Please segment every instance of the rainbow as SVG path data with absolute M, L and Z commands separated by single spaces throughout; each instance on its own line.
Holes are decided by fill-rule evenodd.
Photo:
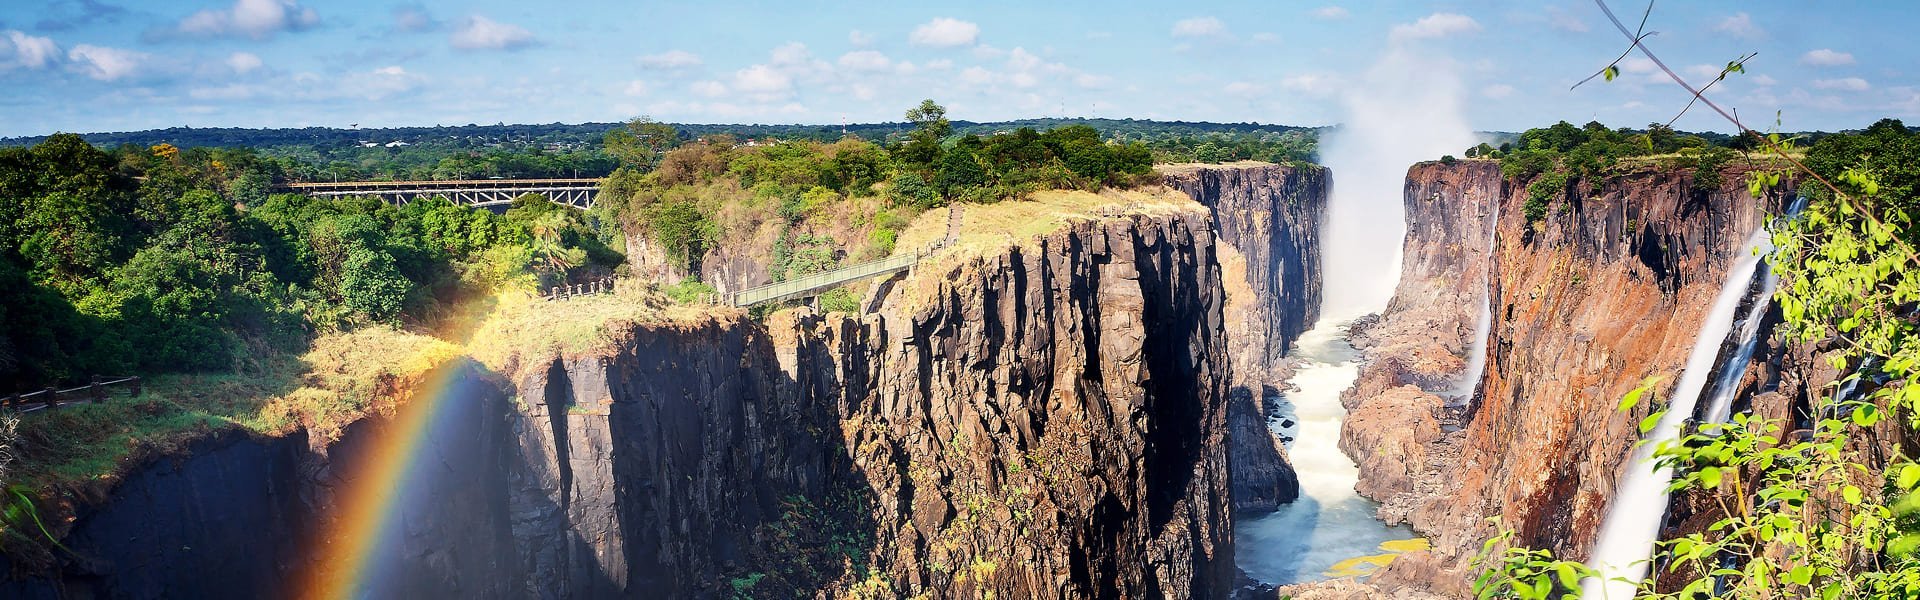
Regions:
M 345 464 L 333 466 L 345 490 L 335 503 L 338 510 L 329 523 L 324 521 L 318 539 L 318 560 L 307 575 L 296 579 L 296 589 L 288 597 L 321 600 L 364 598 L 376 595 L 397 565 L 395 560 L 401 535 L 400 516 L 408 499 L 424 495 L 410 492 L 420 484 L 423 450 L 436 431 L 443 431 L 452 398 L 462 396 L 461 375 L 469 371 L 465 359 L 446 362 L 429 372 L 410 397 L 396 402 L 396 413 L 391 421 L 373 433 L 367 447 Z

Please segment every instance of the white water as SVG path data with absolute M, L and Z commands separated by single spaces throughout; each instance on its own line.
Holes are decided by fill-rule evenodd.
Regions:
M 1357 352 L 1346 342 L 1346 323 L 1323 318 L 1296 342 L 1295 355 L 1303 359 L 1290 383 L 1298 389 L 1285 393 L 1286 403 L 1270 425 L 1281 435 L 1295 440 L 1288 449 L 1288 457 L 1299 479 L 1301 497 L 1270 514 L 1250 519 L 1239 519 L 1235 533 L 1238 565 L 1255 579 L 1277 585 L 1325 579 L 1333 566 L 1351 558 L 1382 554 L 1380 543 L 1413 537 L 1406 528 L 1388 527 L 1375 518 L 1376 504 L 1353 491 L 1358 481 L 1358 467 L 1336 446 L 1346 413 L 1338 396 L 1353 383 L 1358 373 Z M 1295 421 L 1292 427 L 1281 426 L 1287 420 Z
M 1583 596 L 1592 599 L 1621 600 L 1632 598 L 1639 581 L 1643 579 L 1667 506 L 1666 488 L 1672 476 L 1671 469 L 1658 467 L 1649 459 L 1658 445 L 1676 439 L 1683 423 L 1693 415 L 1697 400 L 1712 372 L 1719 349 L 1732 328 L 1734 315 L 1762 256 L 1749 250 L 1770 243 L 1763 226 L 1742 246 L 1743 254 L 1733 265 L 1710 311 L 1706 315 L 1666 412 L 1629 457 L 1588 563 L 1600 576 L 1583 581 Z
M 1493 296 L 1492 273 L 1495 262 L 1494 255 L 1497 239 L 1497 227 L 1499 220 L 1499 203 L 1497 198 L 1489 199 L 1491 215 L 1487 223 L 1488 231 L 1487 253 L 1482 274 L 1482 286 L 1483 290 L 1474 336 L 1469 343 L 1465 369 L 1450 391 L 1451 401 L 1463 405 L 1471 403 L 1479 388 L 1485 371 L 1487 344 L 1493 317 Z
M 1702 419 L 1704 423 L 1717 424 L 1726 422 L 1731 417 L 1731 405 L 1737 390 L 1738 382 L 1745 372 L 1758 346 L 1760 325 L 1777 283 L 1777 278 L 1763 261 L 1755 267 L 1760 281 L 1760 287 L 1752 297 L 1752 301 L 1738 332 L 1738 343 L 1734 352 L 1716 375 L 1712 395 Z M 1771 244 L 1765 244 L 1759 253 L 1763 257 L 1772 251 Z

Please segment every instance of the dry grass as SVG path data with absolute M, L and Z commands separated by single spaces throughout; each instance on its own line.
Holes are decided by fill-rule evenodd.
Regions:
M 1073 222 L 1114 220 L 1139 215 L 1167 216 L 1205 210 L 1183 193 L 1159 186 L 1125 190 L 1103 190 L 1098 193 L 1074 190 L 1052 190 L 1036 192 L 1027 200 L 965 205 L 960 235 L 954 244 L 936 252 L 916 266 L 916 275 L 903 282 L 901 288 L 909 291 L 906 307 L 919 306 L 919 299 L 930 298 L 950 271 L 964 263 L 1003 253 L 1015 247 L 1030 247 L 1031 243 Z M 947 210 L 930 210 L 916 218 L 899 236 L 896 254 L 930 247 L 945 238 L 949 218 Z
M 1189 173 L 1205 169 L 1226 169 L 1249 168 L 1268 166 L 1275 166 L 1275 163 L 1251 160 L 1241 160 L 1232 162 L 1218 163 L 1175 163 L 1154 165 L 1155 172 L 1162 175 L 1172 175 Z
M 732 308 L 677 305 L 647 285 L 621 281 L 614 293 L 550 302 L 522 294 L 505 294 L 496 299 L 493 311 L 480 325 L 466 345 L 467 354 L 494 372 L 504 374 L 518 381 L 525 365 L 545 362 L 556 356 L 608 351 L 638 324 L 666 324 L 695 322 Z

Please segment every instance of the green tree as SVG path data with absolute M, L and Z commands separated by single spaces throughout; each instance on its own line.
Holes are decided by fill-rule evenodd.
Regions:
M 629 120 L 622 126 L 606 133 L 603 142 L 606 151 L 624 165 L 644 171 L 651 170 L 657 165 L 663 153 L 678 144 L 678 132 L 673 126 L 655 121 L 649 117 L 642 116 Z

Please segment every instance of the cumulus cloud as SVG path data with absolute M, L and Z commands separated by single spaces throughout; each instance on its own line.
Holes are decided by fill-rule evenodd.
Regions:
M 1816 66 L 1843 66 L 1856 64 L 1855 58 L 1849 53 L 1822 48 L 1810 51 L 1804 54 L 1800 59 L 1801 64 Z
M 767 95 L 784 94 L 792 89 L 793 82 L 791 77 L 785 73 L 768 65 L 754 65 L 735 72 L 733 79 L 733 89 L 745 93 Z
M 944 17 L 939 17 L 919 26 L 909 35 L 910 42 L 916 45 L 936 47 L 954 47 L 972 45 L 978 40 L 979 28 L 975 23 Z
M 1762 74 L 1754 77 L 1750 81 L 1757 86 L 1763 87 L 1776 85 L 1778 81 L 1770 76 Z
M 29 35 L 17 30 L 7 30 L 0 37 L 0 71 L 9 70 L 14 68 L 39 69 L 46 67 L 59 57 L 59 48 L 51 38 Z
M 341 78 L 338 84 L 338 89 L 330 92 L 372 100 L 379 100 L 413 91 L 425 80 L 422 76 L 406 71 L 402 66 L 392 65 L 365 72 L 351 73 Z
M 699 66 L 703 64 L 702 58 L 693 53 L 681 50 L 671 50 L 661 53 L 641 56 L 638 60 L 643 68 L 654 70 L 680 70 Z
M 1572 33 L 1585 33 L 1591 30 L 1585 21 L 1563 9 L 1556 7 L 1549 7 L 1547 17 L 1549 26 L 1554 29 Z
M 847 53 L 838 58 L 837 64 L 842 68 L 854 71 L 883 71 L 892 66 L 892 61 L 881 52 L 870 50 L 862 50 Z
M 1722 19 L 1714 27 L 1715 31 L 1743 38 L 1757 38 L 1764 35 L 1764 31 L 1756 24 L 1748 13 L 1740 12 Z
M 237 0 L 231 7 L 224 9 L 212 9 L 199 11 L 181 20 L 175 27 L 176 34 L 197 37 L 245 37 L 258 40 L 269 38 L 280 32 L 304 30 L 317 25 L 321 19 L 313 9 L 301 6 L 293 0 Z
M 1247 97 L 1254 96 L 1261 94 L 1264 90 L 1262 86 L 1248 82 L 1242 81 L 1236 81 L 1225 85 L 1222 89 L 1223 92 L 1231 95 Z
M 1175 37 L 1202 38 L 1220 38 L 1230 35 L 1227 27 L 1224 22 L 1214 16 L 1188 18 L 1178 21 L 1173 25 L 1171 33 Z
M 263 67 L 263 61 L 258 56 L 251 53 L 243 52 L 235 52 L 226 59 L 225 64 L 236 73 L 245 74 Z
M 1284 78 L 1281 83 L 1281 87 L 1290 91 L 1316 96 L 1330 96 L 1339 91 L 1339 81 L 1334 77 L 1318 74 L 1303 74 Z
M 1858 77 L 1848 77 L 1832 79 L 1821 79 L 1813 81 L 1813 85 L 1816 89 L 1858 92 L 1868 91 L 1871 87 L 1868 81 Z
M 1281 41 L 1281 37 L 1277 34 L 1269 32 L 1261 32 L 1253 35 L 1250 39 L 1256 43 L 1277 43 Z
M 693 83 L 689 87 L 690 91 L 701 96 L 717 98 L 726 95 L 728 91 L 725 85 L 717 81 L 705 80 Z
M 1312 15 L 1320 19 L 1333 20 L 1344 19 L 1350 17 L 1350 12 L 1343 7 L 1335 5 L 1331 5 L 1318 8 L 1312 11 Z
M 1486 87 L 1481 92 L 1482 96 L 1491 99 L 1503 99 L 1509 97 L 1516 91 L 1513 86 L 1505 84 L 1495 84 Z
M 1397 41 L 1440 38 L 1460 34 L 1478 32 L 1482 27 L 1471 17 L 1454 13 L 1433 13 L 1413 23 L 1396 25 L 1390 30 L 1390 38 Z
M 850 43 L 856 46 L 868 46 L 874 42 L 874 36 L 857 29 L 849 32 L 848 38 Z
M 467 18 L 450 36 L 451 45 L 457 49 L 470 50 L 509 50 L 522 48 L 534 44 L 536 40 L 530 31 L 520 26 L 496 21 L 480 15 L 475 15 Z
M 123 49 L 82 44 L 73 47 L 66 56 L 77 71 L 91 78 L 102 81 L 113 81 L 134 75 L 148 58 L 146 54 Z
M 650 89 L 645 82 L 638 80 L 631 80 L 623 88 L 623 93 L 627 96 L 636 97 L 643 96 L 649 93 Z

